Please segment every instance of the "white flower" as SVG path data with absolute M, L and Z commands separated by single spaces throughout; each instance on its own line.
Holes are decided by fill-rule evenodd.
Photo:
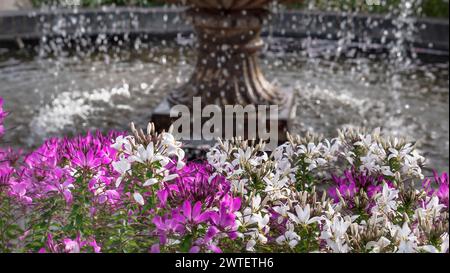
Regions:
M 181 148 L 182 144 L 181 142 L 176 141 L 175 137 L 171 134 L 166 132 L 162 134 L 162 140 L 161 144 L 165 147 L 167 148 L 169 154 L 171 154 L 175 153 Z
M 376 204 L 372 209 L 372 213 L 380 212 L 387 213 L 391 212 L 392 211 L 396 211 L 397 207 L 397 203 L 396 198 L 397 200 L 399 191 L 395 189 L 391 188 L 388 187 L 387 183 L 383 183 L 383 188 L 381 193 L 379 193 L 375 196 Z
M 405 145 L 399 150 L 392 147 L 388 149 L 390 153 L 389 157 L 388 155 L 388 160 L 395 158 L 399 160 L 401 160 L 406 156 L 412 152 L 413 148 L 411 143 L 409 143 Z
M 131 166 L 131 165 L 127 159 L 122 156 L 119 160 L 120 161 L 112 162 L 112 165 L 114 169 L 115 170 L 122 175 L 126 173 L 130 170 Z
M 324 211 L 325 215 L 328 219 L 332 219 L 336 214 L 336 206 L 338 205 L 333 205 L 329 203 L 327 203 L 327 209 Z
M 284 159 L 284 149 L 286 144 L 284 144 L 279 146 L 272 152 L 272 154 L 271 155 L 275 161 L 279 161 Z
M 139 204 L 140 204 L 142 207 L 145 203 L 143 196 L 140 193 L 136 192 L 133 195 L 134 200 Z
M 368 149 L 373 145 L 372 135 L 368 134 L 368 135 L 359 135 L 360 141 L 354 143 L 355 146 L 360 146 L 365 148 Z
M 237 165 L 243 164 L 249 161 L 252 155 L 252 150 L 250 147 L 246 147 L 248 148 L 244 151 L 243 149 L 239 148 L 237 152 L 238 153 L 234 153 L 235 160 L 232 161 L 232 165 L 235 166 L 239 166 Z M 252 161 L 253 164 L 252 165 L 256 163 L 257 162 Z
M 265 236 L 257 229 L 253 228 L 244 234 L 247 236 L 250 236 L 251 240 L 247 243 L 248 251 L 254 251 L 254 246 L 259 243 L 262 244 L 266 244 L 268 240 L 266 236 Z
M 345 237 L 347 230 L 351 224 L 351 219 L 345 219 L 340 216 L 336 215 L 331 221 L 327 219 L 325 224 L 321 233 L 320 239 L 324 239 L 333 252 L 340 253 L 346 253 L 351 249 L 346 243 Z
M 158 179 L 154 178 L 150 178 L 152 179 L 148 179 L 143 185 L 145 187 L 151 186 L 158 183 L 159 182 Z
M 153 143 L 149 143 L 151 144 L 148 144 L 146 149 L 142 144 L 138 146 L 135 153 L 130 157 L 131 159 L 130 160 L 134 162 L 135 161 L 145 164 L 150 163 L 157 162 L 161 163 L 162 166 L 166 166 L 169 162 L 169 158 L 158 153 L 155 153 L 155 148 Z
M 269 214 L 262 216 L 261 213 L 257 213 L 252 215 L 252 221 L 253 223 L 257 223 L 259 229 L 261 230 L 265 228 L 269 222 L 270 221 L 270 217 Z
M 261 208 L 261 197 L 258 193 L 251 201 L 251 207 L 253 212 L 256 212 L 260 210 Z
M 120 151 L 124 151 L 125 153 L 130 154 L 132 153 L 132 148 L 135 143 L 134 137 L 130 136 L 125 136 L 127 137 L 122 136 L 118 136 L 115 141 L 111 146 L 114 149 L 120 152 Z
M 254 223 L 254 222 L 252 219 L 253 215 L 252 210 L 250 207 L 246 207 L 242 212 L 239 211 L 235 212 L 236 218 L 236 222 L 239 227 L 243 227 L 245 228 L 250 225 Z
M 256 241 L 253 239 L 252 239 L 248 241 L 246 245 L 246 250 L 250 252 L 254 252 L 255 251 Z
M 386 176 L 394 176 L 396 175 L 392 172 L 390 167 L 388 166 L 381 166 L 380 171 L 381 169 L 382 174 Z
M 178 170 L 182 169 L 185 165 L 185 162 L 183 161 L 185 156 L 185 153 L 183 149 L 177 149 L 175 153 L 175 155 L 177 158 L 177 168 Z
M 405 222 L 401 228 L 397 226 L 396 227 L 397 231 L 396 232 L 396 237 L 400 242 L 398 248 L 398 253 L 412 253 L 416 252 L 417 244 L 417 238 L 411 230 L 407 222 Z
M 426 204 L 424 208 L 422 207 L 417 208 L 415 212 L 414 218 L 417 219 L 422 219 L 433 220 L 437 219 L 441 217 L 441 210 L 445 208 L 445 205 L 439 203 L 439 199 L 436 195 L 432 197 L 426 197 L 425 204 Z
M 286 186 L 288 181 L 288 177 L 282 177 L 280 173 L 275 173 L 277 174 L 272 174 L 268 177 L 269 176 L 265 176 L 263 179 L 266 184 L 265 192 L 267 192 L 272 199 L 273 200 L 275 200 L 280 199 L 285 197 L 285 194 L 283 194 L 283 190 L 287 193 L 288 190 Z
M 315 222 L 319 222 L 323 218 L 319 217 L 314 217 L 310 219 L 310 206 L 311 205 L 307 204 L 304 209 L 302 208 L 298 205 L 295 206 L 296 215 L 292 214 L 293 213 L 288 212 L 289 218 L 297 224 L 300 225 L 309 225 Z
M 415 149 L 414 151 L 410 152 L 412 153 L 406 155 L 401 163 L 401 170 L 402 174 L 407 175 L 418 177 L 423 180 L 424 176 L 422 173 L 422 170 L 420 166 L 425 160 L 422 156 L 421 157 Z
M 431 245 L 428 245 L 420 247 L 419 249 L 430 253 L 447 253 L 449 249 L 449 234 L 446 232 L 440 236 L 442 242 L 439 251 L 435 246 Z
M 360 170 L 363 171 L 367 171 L 370 173 L 378 172 L 380 169 L 379 161 L 380 163 L 380 161 L 378 157 L 374 154 L 370 152 L 367 155 L 360 158 L 361 159 L 361 163 Z
M 121 174 L 121 176 L 117 179 L 116 183 L 116 187 L 119 187 L 123 179 L 125 174 L 129 172 L 131 168 L 131 165 L 127 159 L 126 160 L 123 156 L 118 160 L 120 161 L 112 162 L 112 166 L 114 170 Z
M 123 144 L 124 146 L 125 142 L 129 142 L 123 137 L 125 136 L 120 135 L 120 137 L 119 135 L 111 146 L 114 149 L 118 151 L 121 151 L 123 148 Z
M 163 133 L 162 136 L 162 143 L 161 141 L 162 146 L 166 149 L 167 156 L 176 156 L 177 158 L 177 169 L 179 169 L 183 168 L 185 164 L 184 161 L 185 153 L 183 149 L 181 149 L 182 143 L 175 140 L 174 136 L 172 134 L 168 133 Z
M 445 233 L 441 235 L 441 241 L 442 239 L 441 248 L 441 252 L 443 253 L 447 253 L 449 250 L 449 235 L 446 231 Z
M 383 251 L 383 249 L 390 245 L 391 242 L 386 237 L 382 236 L 378 241 L 371 241 L 366 244 L 366 249 L 372 249 L 371 252 L 375 253 L 379 253 Z
M 304 161 L 308 164 L 308 170 L 311 171 L 317 168 L 326 164 L 327 164 L 327 161 L 323 158 L 322 157 L 322 150 L 323 144 L 321 143 L 320 142 L 317 146 L 313 143 L 308 143 L 308 146 L 302 145 L 301 144 L 295 154 L 298 156 L 303 156 L 305 157 Z
M 274 206 L 272 209 L 281 216 L 279 216 L 277 221 L 280 225 L 284 218 L 290 217 L 288 215 L 288 213 L 289 209 L 290 211 L 290 207 L 288 205 L 282 204 L 278 206 Z
M 248 190 L 247 192 L 246 186 L 248 182 L 248 179 L 231 179 L 232 189 L 232 191 L 237 193 L 240 194 L 247 194 Z
M 215 168 L 216 172 L 221 173 L 226 173 L 232 170 L 232 164 L 228 162 L 228 155 L 224 153 L 222 153 L 218 150 L 217 149 L 213 149 L 212 151 L 207 154 L 207 159 L 209 164 Z
M 286 232 L 282 235 L 277 238 L 276 239 L 276 243 L 280 245 L 283 245 L 287 243 L 291 249 L 295 248 L 295 247 L 298 243 L 300 239 L 300 237 L 294 230 L 294 225 L 288 222 L 286 226 L 287 228 Z
M 338 152 L 341 147 L 341 141 L 340 143 L 339 139 L 335 139 L 331 140 L 331 142 L 327 139 L 324 140 L 323 148 L 324 150 L 322 154 L 323 157 L 326 161 L 331 162 L 336 160 Z
M 426 246 L 422 246 L 418 248 L 418 249 L 428 253 L 439 253 L 439 251 L 435 246 L 431 245 L 424 245 Z
M 146 148 L 142 145 L 140 144 L 137 148 L 135 154 L 136 155 L 131 156 L 131 160 L 134 162 L 135 161 L 142 163 L 147 163 L 148 160 L 150 164 L 151 163 L 153 162 L 154 152 L 154 147 L 153 143 L 150 143 Z

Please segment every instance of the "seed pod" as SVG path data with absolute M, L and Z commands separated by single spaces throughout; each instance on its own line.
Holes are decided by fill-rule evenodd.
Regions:
M 154 124 L 150 122 L 149 124 L 148 122 L 147 131 L 147 135 L 153 135 L 155 131 L 155 126 Z M 173 127 L 172 125 L 171 127 Z
M 325 191 L 323 191 L 322 196 L 322 203 L 324 203 L 326 201 L 327 197 L 327 192 Z
M 405 213 L 403 213 L 403 217 L 406 223 L 409 223 L 410 221 L 409 216 Z

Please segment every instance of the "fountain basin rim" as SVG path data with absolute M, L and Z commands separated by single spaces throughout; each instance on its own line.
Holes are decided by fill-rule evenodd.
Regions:
M 177 12 L 182 12 L 191 8 L 187 7 L 152 7 L 148 8 L 142 7 L 110 7 L 106 6 L 101 8 L 92 8 L 88 7 L 84 8 L 74 8 L 76 9 L 68 8 L 46 9 L 41 9 L 29 8 L 17 10 L 0 10 L 0 17 L 23 16 L 30 16 L 30 17 L 42 15 L 73 15 L 91 13 L 123 13 L 127 12 L 152 13 Z M 287 9 L 282 11 L 284 15 L 297 15 L 320 16 L 329 16 L 333 17 L 342 16 L 355 18 L 377 20 L 390 20 L 390 17 L 382 14 L 365 14 L 361 13 L 357 14 L 353 14 L 331 11 L 300 10 L 294 9 Z M 433 23 L 445 25 L 449 25 L 448 18 L 417 17 L 414 20 L 426 23 Z
M 33 43 L 39 41 L 43 35 L 43 31 L 39 24 L 40 17 L 51 21 L 61 16 L 80 17 L 94 19 L 99 16 L 105 19 L 111 15 L 119 15 L 118 19 L 127 21 L 125 27 L 121 26 L 117 29 L 109 28 L 104 31 L 97 30 L 94 22 L 88 25 L 86 35 L 95 36 L 100 34 L 113 35 L 118 35 L 127 33 L 131 35 L 142 35 L 146 34 L 161 37 L 173 37 L 180 33 L 185 34 L 191 33 L 192 29 L 186 21 L 179 17 L 187 9 L 178 7 L 174 8 L 162 7 L 147 8 L 133 7 L 114 8 L 101 8 L 63 9 L 48 10 L 34 9 L 11 11 L 0 11 L 0 46 L 15 47 L 18 39 Z M 306 11 L 300 10 L 285 10 L 281 16 L 275 14 L 271 16 L 272 32 L 273 37 L 283 37 L 302 38 L 309 37 L 327 40 L 335 40 L 338 29 L 332 29 L 327 33 L 331 33 L 331 39 L 320 28 L 329 22 L 333 25 L 350 18 L 344 14 L 335 12 Z M 418 35 L 414 45 L 427 55 L 449 56 L 449 20 L 434 18 L 417 18 Z M 376 44 L 381 36 L 380 30 L 364 28 L 364 24 L 371 21 L 378 20 L 380 26 L 385 25 L 392 27 L 392 20 L 383 15 L 373 15 L 355 14 L 350 17 L 354 22 L 356 40 L 370 39 Z M 134 29 L 131 25 L 132 16 L 139 19 L 140 25 Z M 302 27 L 303 22 L 315 22 L 313 27 Z M 293 22 L 299 25 L 297 29 L 292 29 Z M 164 22 L 163 18 L 167 15 L 169 19 Z M 421 29 L 420 25 L 426 25 L 425 29 Z M 172 22 L 174 18 L 178 18 L 176 23 Z M 267 34 L 267 29 L 263 31 L 263 35 Z M 431 49 L 428 44 L 434 44 Z M 69 28 L 68 33 L 72 33 Z M 388 37 L 388 41 L 393 39 Z M 49 36 L 54 35 L 50 32 Z

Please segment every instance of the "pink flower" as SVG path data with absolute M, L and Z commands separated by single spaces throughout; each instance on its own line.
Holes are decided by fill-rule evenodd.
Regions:
M 178 170 L 174 164 L 168 166 L 167 168 L 179 176 L 173 181 L 166 184 L 167 193 L 165 192 L 161 193 L 160 200 L 164 202 L 160 205 L 164 205 L 168 198 L 174 204 L 181 203 L 186 200 L 193 202 L 200 201 L 206 207 L 211 207 L 216 201 L 220 200 L 229 192 L 231 187 L 229 182 L 221 175 L 214 174 L 212 167 L 208 164 L 194 163 L 188 163 L 185 167 L 180 170 Z
M 79 240 L 65 239 L 63 241 L 64 245 L 64 249 L 66 253 L 80 253 L 80 248 L 81 250 L 80 243 L 77 241 Z
M 150 252 L 153 253 L 160 253 L 160 246 L 159 244 L 155 244 L 151 246 Z
M 95 239 L 91 240 L 89 243 L 88 241 L 89 247 L 90 245 L 93 249 L 94 253 L 99 253 L 101 252 L 101 248 L 97 243 Z
M 188 224 L 197 225 L 200 223 L 204 222 L 209 219 L 209 214 L 207 213 L 202 213 L 202 206 L 201 202 L 196 202 L 194 206 L 195 207 L 192 207 L 190 202 L 189 201 L 185 201 L 182 206 L 181 210 L 181 214 L 177 212 L 174 216 L 174 219 L 180 223 Z
M 434 180 L 428 179 L 424 180 L 422 184 L 423 187 L 426 191 L 429 196 L 433 196 L 434 195 L 438 197 L 439 198 L 439 202 L 444 205 L 448 208 L 449 206 L 449 178 L 448 174 L 444 172 L 440 176 L 437 171 L 433 171 L 434 173 Z
M 386 182 L 390 188 L 392 186 L 392 182 L 385 180 L 384 176 L 380 175 L 371 175 L 366 172 L 360 172 L 355 169 L 344 171 L 344 175 L 341 177 L 332 174 L 332 180 L 335 185 L 328 190 L 328 194 L 333 198 L 334 202 L 338 203 L 339 199 L 338 192 L 346 202 L 350 209 L 355 206 L 354 201 L 355 197 L 361 190 L 365 192 L 369 198 L 374 197 L 377 193 L 381 191 L 383 183 Z
M 27 195 L 26 197 L 28 184 L 24 182 L 13 182 L 10 187 L 10 195 L 17 197 L 19 200 L 27 204 L 31 204 L 32 203 L 32 199 L 28 196 Z
M 212 223 L 214 227 L 210 228 L 208 232 L 209 235 L 206 237 L 210 238 L 214 236 L 217 232 L 219 230 L 228 234 L 231 239 L 235 239 L 237 237 L 236 226 L 236 217 L 235 212 L 241 207 L 241 202 L 240 198 L 233 198 L 227 195 L 220 203 L 219 211 L 215 211 L 210 213 L 210 218 Z

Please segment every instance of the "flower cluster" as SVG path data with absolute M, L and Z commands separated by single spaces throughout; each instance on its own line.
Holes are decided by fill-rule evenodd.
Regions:
M 449 177 L 447 173 L 442 173 L 444 174 L 440 175 L 436 172 L 434 172 L 434 182 L 433 180 L 428 178 L 423 182 L 423 186 L 429 196 L 436 196 L 439 198 L 439 202 L 445 205 L 448 209 L 449 205 Z
M 118 159 L 112 163 L 113 168 L 121 175 L 116 182 L 116 187 L 131 192 L 133 198 L 138 205 L 145 206 L 144 196 L 152 195 L 159 183 L 167 182 L 177 177 L 177 174 L 170 173 L 170 165 L 175 164 L 177 169 L 182 169 L 185 163 L 183 161 L 185 154 L 180 142 L 176 141 L 172 134 L 164 132 L 161 135 L 156 133 L 153 124 L 149 124 L 146 135 L 142 130 L 138 131 L 135 128 L 133 123 L 131 128 L 135 136 L 118 136 L 112 147 L 118 152 Z
M 176 141 L 171 131 L 158 133 L 150 123 L 145 132 L 131 125 L 131 134 L 113 132 L 108 134 L 92 133 L 72 138 L 55 138 L 45 141 L 42 146 L 26 154 L 9 148 L 0 149 L 0 252 L 232 252 L 449 252 L 449 184 L 448 175 L 435 173 L 433 177 L 424 177 L 422 167 L 425 162 L 413 145 L 403 140 L 383 136 L 378 129 L 371 133 L 360 130 L 342 130 L 337 138 L 330 140 L 311 135 L 303 137 L 289 136 L 289 141 L 270 153 L 265 150 L 265 144 L 237 139 L 219 142 L 208 152 L 206 162 L 187 162 L 181 142 Z M 2 111 L 0 99 L 0 122 L 6 116 Z
M 345 130 L 339 132 L 339 137 L 329 140 L 310 135 L 303 138 L 289 136 L 289 141 L 269 155 L 264 150 L 264 143 L 255 144 L 239 140 L 218 143 L 208 154 L 208 161 L 218 173 L 226 177 L 232 184 L 232 193 L 242 196 L 242 208 L 237 213 L 239 228 L 239 238 L 247 251 L 340 252 L 448 252 L 448 174 L 435 175 L 434 182 L 427 178 L 420 189 L 414 183 L 423 180 L 422 167 L 425 161 L 416 151 L 413 145 L 402 140 L 382 136 L 379 130 L 369 133 L 359 130 Z
M 44 253 L 48 252 L 55 253 L 71 253 L 90 252 L 99 253 L 101 252 L 101 248 L 94 239 L 90 240 L 82 240 L 79 233 L 74 240 L 70 238 L 65 238 L 60 241 L 55 241 L 49 232 L 47 240 L 46 246 L 40 249 L 38 253 Z
M 48 140 L 39 148 L 25 156 L 22 163 L 14 171 L 15 175 L 10 179 L 9 183 L 10 189 L 9 194 L 13 197 L 25 204 L 32 206 L 51 198 L 55 195 L 62 197 L 67 205 L 73 204 L 74 196 L 79 190 L 91 193 L 93 197 L 91 201 L 102 203 L 107 201 L 115 203 L 114 196 L 117 196 L 117 192 L 111 186 L 112 180 L 116 175 L 111 165 L 116 156 L 115 150 L 110 147 L 111 143 L 110 139 L 116 135 L 116 133 L 112 133 L 106 136 L 99 133 L 93 134 L 89 133 L 85 136 L 81 136 L 71 139 L 66 138 L 62 139 L 52 139 Z M 84 184 L 81 180 L 88 182 Z

